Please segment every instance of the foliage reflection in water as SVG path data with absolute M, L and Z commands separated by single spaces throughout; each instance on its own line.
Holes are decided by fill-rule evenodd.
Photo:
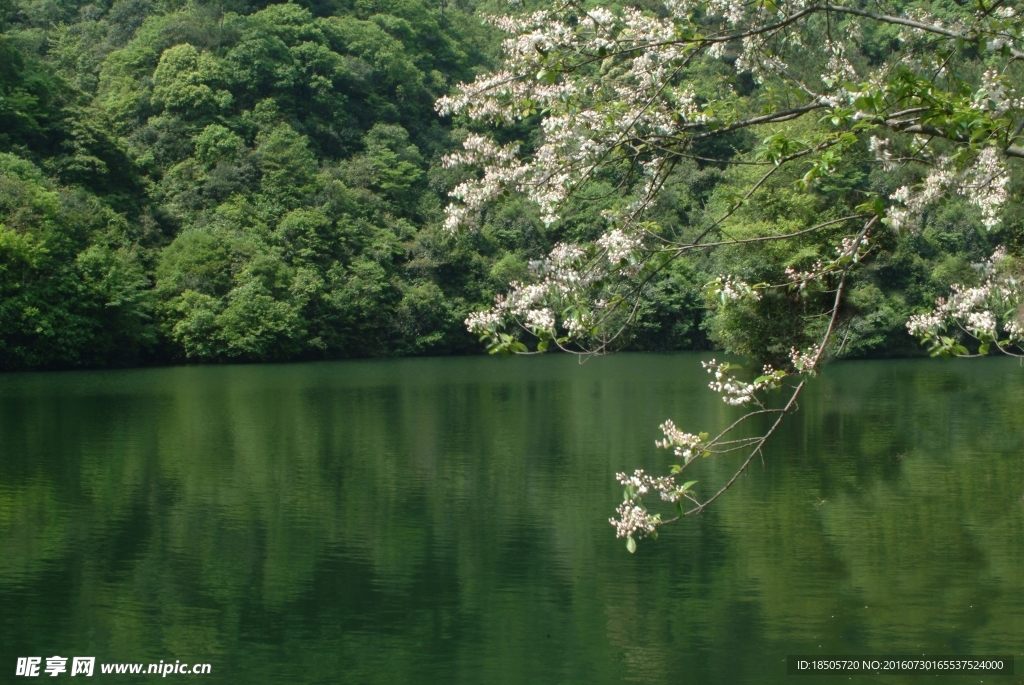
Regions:
M 707 378 L 694 355 L 621 355 L 579 365 L 567 357 L 429 359 L 278 366 L 186 368 L 0 376 L 0 664 L 10 676 L 17 656 L 94 655 L 102 662 L 207 661 L 214 666 L 205 683 L 604 683 L 619 682 L 782 683 L 787 653 L 1011 653 L 1024 663 L 1018 642 L 1024 631 L 1024 413 L 1024 374 L 1015 363 L 907 361 L 838 363 L 814 381 L 801 406 L 758 466 L 706 514 L 685 521 L 630 556 L 606 520 L 622 496 L 610 475 L 635 465 L 662 471 L 671 455 L 654 447 L 660 422 L 671 416 L 679 425 L 723 426 L 737 413 L 706 389 Z M 731 473 L 731 460 L 700 465 L 708 488 Z

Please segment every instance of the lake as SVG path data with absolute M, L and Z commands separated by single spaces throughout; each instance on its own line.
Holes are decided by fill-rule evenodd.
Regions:
M 17 657 L 96 656 L 98 682 L 154 682 L 155 676 L 101 675 L 99 663 L 210 663 L 209 675 L 169 674 L 162 682 L 274 684 L 326 683 L 511 684 L 695 683 L 706 684 L 849 682 L 846 677 L 787 676 L 788 654 L 1012 654 L 1024 675 L 1024 373 L 1016 362 L 907 360 L 835 363 L 810 383 L 800 406 L 746 476 L 704 514 L 667 528 L 631 556 L 608 522 L 622 495 L 613 473 L 640 467 L 663 473 L 675 458 L 653 446 L 665 418 L 690 431 L 721 429 L 740 414 L 712 393 L 695 354 L 634 354 L 593 359 L 582 366 L 569 356 L 387 360 L 289 365 L 195 367 L 0 376 L 0 682 L 32 682 L 14 676 Z M 735 468 L 739 455 L 697 464 L 698 493 L 706 495 Z M 1024 682 L 1019 676 L 913 677 L 914 682 Z M 857 676 L 851 682 L 906 683 L 909 676 Z

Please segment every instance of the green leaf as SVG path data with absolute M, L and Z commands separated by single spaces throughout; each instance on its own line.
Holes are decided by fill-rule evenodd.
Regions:
M 694 485 L 699 481 L 694 480 L 693 481 L 689 481 L 683 484 L 682 489 L 682 490 L 687 491 Z
M 880 218 L 884 216 L 885 208 L 885 203 L 882 197 L 878 195 L 872 195 L 868 201 L 857 206 L 855 211 L 864 212 L 869 212 L 873 213 Z
M 990 348 L 990 344 L 986 342 L 979 347 L 978 352 L 979 354 L 984 355 L 988 353 Z
M 636 552 L 637 547 L 636 542 L 632 536 L 627 537 L 626 548 L 631 554 Z

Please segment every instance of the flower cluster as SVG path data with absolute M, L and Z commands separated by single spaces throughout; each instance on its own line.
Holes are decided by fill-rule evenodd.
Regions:
M 980 208 L 982 215 L 982 223 L 989 231 L 1000 223 L 1002 206 L 1008 201 L 1007 186 L 1009 182 L 1009 175 L 1000 153 L 995 147 L 986 147 L 977 157 L 974 164 L 962 175 L 960 184 L 957 189 L 957 193 L 968 198 L 974 204 Z
M 888 172 L 893 170 L 895 166 L 889 140 L 872 135 L 869 141 L 869 148 L 875 157 L 876 161 L 880 162 L 884 171 Z
M 657 528 L 657 520 L 641 505 L 628 501 L 619 505 L 616 509 L 617 518 L 609 518 L 609 523 L 616 528 L 616 538 L 635 538 L 639 539 L 648 536 Z
M 903 207 L 891 207 L 888 216 L 891 225 L 898 230 L 910 226 L 925 209 L 944 197 L 957 176 L 950 168 L 952 161 L 949 157 L 942 157 L 919 186 L 913 187 L 908 185 L 902 186 L 890 195 L 891 199 L 903 205 Z
M 666 420 L 660 427 L 665 437 L 664 440 L 656 440 L 655 445 L 660 448 L 673 449 L 675 455 L 683 459 L 684 466 L 701 453 L 699 446 L 708 438 L 706 434 L 695 435 L 681 431 L 677 428 L 672 420 Z
M 981 210 L 983 226 L 990 230 L 1000 224 L 1002 208 L 1008 199 L 1009 176 L 1002 154 L 994 147 L 986 147 L 974 158 L 973 163 L 958 171 L 954 167 L 954 160 L 949 156 L 940 157 L 921 185 L 900 187 L 889 197 L 902 205 L 889 208 L 888 217 L 890 225 L 897 230 L 912 226 L 924 210 L 950 193 L 955 193 L 965 197 Z
M 790 266 L 786 267 L 785 272 L 787 279 L 792 287 L 798 287 L 801 291 L 810 283 L 819 280 L 830 270 L 823 260 L 817 260 L 810 270 L 806 271 L 802 271 Z
M 669 134 L 678 126 L 674 117 L 681 111 L 691 118 L 698 115 L 694 93 L 664 88 L 664 99 L 651 107 L 649 90 L 663 88 L 687 50 L 674 43 L 675 25 L 671 19 L 655 19 L 631 7 L 614 14 L 602 8 L 578 14 L 566 6 L 518 17 L 494 17 L 491 22 L 511 35 L 503 44 L 506 68 L 477 78 L 436 103 L 441 115 L 463 114 L 473 121 L 499 123 L 520 120 L 542 110 L 547 114 L 541 122 L 542 141 L 529 161 L 496 155 L 469 138 L 464 152 L 446 158 L 446 165 L 466 164 L 485 168 L 483 176 L 466 182 L 453 191 L 446 224 L 450 228 L 472 225 L 472 216 L 489 201 L 508 191 L 521 192 L 540 206 L 545 223 L 556 222 L 558 208 L 577 180 L 586 176 L 586 170 L 617 149 L 625 127 Z M 627 69 L 604 89 L 559 77 L 564 59 L 576 56 L 631 51 L 646 43 L 659 43 L 657 48 L 639 50 L 627 60 Z
M 470 313 L 465 321 L 468 330 L 472 333 L 481 334 L 490 333 L 496 330 L 504 321 L 504 314 L 506 310 L 505 302 L 506 298 L 502 295 L 495 296 L 495 306 L 491 309 L 486 311 Z
M 990 112 L 997 116 L 1001 116 L 1012 109 L 1020 109 L 1024 104 L 1024 99 L 1012 97 L 1016 94 L 1012 87 L 1007 84 L 1006 77 L 995 69 L 987 69 L 983 75 L 981 88 L 976 93 L 973 102 L 974 106 L 981 110 Z
M 459 86 L 453 94 L 440 98 L 435 106 L 443 116 L 459 115 L 480 123 L 507 124 L 543 112 L 540 141 L 530 159 L 513 156 L 514 146 L 483 146 L 471 135 L 464 152 L 449 156 L 445 163 L 484 167 L 484 173 L 455 189 L 446 224 L 450 229 L 473 225 L 473 215 L 489 201 L 506 192 L 521 192 L 540 206 L 544 222 L 553 223 L 566 196 L 598 165 L 630 156 L 647 177 L 646 189 L 658 188 L 656 180 L 666 165 L 658 152 L 662 145 L 634 147 L 632 140 L 683 141 L 702 126 L 719 126 L 740 111 L 736 106 L 740 98 L 726 80 L 711 91 L 698 92 L 684 71 L 697 55 L 717 61 L 738 47 L 738 58 L 722 62 L 737 73 L 750 72 L 756 80 L 787 76 L 786 49 L 802 49 L 800 30 L 761 30 L 789 14 L 806 12 L 806 0 L 778 0 L 772 3 L 748 3 L 735 0 L 667 0 L 661 16 L 632 7 L 586 9 L 577 3 L 557 3 L 551 8 L 518 16 L 490 17 L 489 21 L 510 36 L 503 42 L 504 61 L 500 69 Z M 821 106 L 851 101 L 845 85 L 860 79 L 847 54 L 847 43 L 830 39 L 825 44 L 824 91 L 816 94 L 806 90 Z M 590 79 L 575 66 L 590 63 L 601 62 L 601 79 Z M 856 22 L 847 22 L 846 34 L 857 34 Z M 636 206 L 644 206 L 648 198 L 642 192 Z
M 819 281 L 828 274 L 841 270 L 848 259 L 858 263 L 867 254 L 871 246 L 869 233 L 858 236 L 842 238 L 840 244 L 835 247 L 836 257 L 827 261 L 818 259 L 809 270 L 804 271 L 791 266 L 786 266 L 785 273 L 790 289 L 797 288 L 802 292 L 810 283 Z
M 702 362 L 702 366 L 706 369 L 708 373 L 714 375 L 714 380 L 709 383 L 709 388 L 722 395 L 723 402 L 733 406 L 741 406 L 753 402 L 759 403 L 756 397 L 756 393 L 762 390 L 770 390 L 779 387 L 781 381 L 787 374 L 783 371 L 776 370 L 769 366 L 764 366 L 764 374 L 750 383 L 738 380 L 735 376 L 728 375 L 728 371 L 733 367 L 727 362 L 718 363 L 713 359 L 709 362 Z
M 957 30 L 962 28 L 958 23 L 941 19 L 935 15 L 920 7 L 916 7 L 905 10 L 905 17 L 914 21 L 943 29 Z M 899 32 L 899 38 L 901 42 L 912 42 L 920 40 L 927 40 L 928 36 L 909 27 L 903 26 Z
M 510 317 L 526 322 L 533 328 L 554 329 L 555 316 L 549 305 L 565 298 L 577 289 L 588 285 L 591 279 L 582 268 L 586 253 L 578 246 L 571 244 L 558 244 L 546 259 L 531 263 L 531 269 L 538 277 L 539 282 L 530 284 L 511 282 L 509 294 L 495 296 L 495 304 L 490 311 L 470 314 L 466 321 L 469 331 L 480 334 L 491 332 L 501 323 Z
M 609 522 L 616 530 L 616 538 L 630 538 L 630 551 L 635 550 L 635 540 L 653 535 L 658 525 L 662 523 L 660 514 L 651 515 L 642 504 L 642 497 L 649 492 L 658 492 L 664 502 L 678 503 L 684 497 L 694 499 L 689 490 L 697 481 L 690 481 L 681 485 L 676 482 L 674 476 L 652 477 L 639 468 L 631 475 L 624 473 L 616 473 L 616 479 L 624 488 L 624 500 L 616 509 L 617 518 L 610 518 Z
M 1005 252 L 1001 249 L 996 251 L 986 263 L 979 266 L 983 280 L 979 286 L 971 287 L 955 284 L 949 297 L 938 299 L 932 312 L 911 317 L 907 324 L 908 332 L 931 345 L 935 354 L 967 354 L 966 349 L 959 347 L 952 338 L 942 335 L 950 328 L 959 329 L 982 343 L 980 353 L 984 354 L 994 342 L 998 350 L 1009 353 L 1011 346 L 1024 346 L 1024 283 L 1015 275 Z
M 825 72 L 820 79 L 828 86 L 836 87 L 845 82 L 855 82 L 858 78 L 858 74 L 846 56 L 845 44 L 827 39 L 825 48 L 830 57 Z
M 839 257 L 855 257 L 866 241 L 859 237 L 843 237 L 840 245 L 836 247 L 836 252 Z
M 646 474 L 642 469 L 637 469 L 632 476 L 623 473 L 616 473 L 616 480 L 626 488 L 626 498 L 641 496 L 653 490 L 661 493 L 663 499 L 667 501 L 674 501 L 679 498 L 675 495 L 676 483 L 673 476 L 652 477 Z
M 703 113 L 699 105 L 697 97 L 692 84 L 688 84 L 682 89 L 677 89 L 675 98 L 678 112 L 685 122 L 694 123 L 703 123 L 708 120 L 707 116 Z
M 632 254 L 642 248 L 642 239 L 628 234 L 621 229 L 615 228 L 601 236 L 597 241 L 598 246 L 605 250 L 608 261 L 613 264 L 628 262 Z
M 795 369 L 801 373 L 813 373 L 821 356 L 820 346 L 813 346 L 804 352 L 794 347 L 790 349 L 790 362 Z
M 714 280 L 706 286 L 707 291 L 710 296 L 718 298 L 722 304 L 732 301 L 745 300 L 757 301 L 761 299 L 759 288 L 765 284 L 750 285 L 746 282 L 731 275 L 724 275 Z

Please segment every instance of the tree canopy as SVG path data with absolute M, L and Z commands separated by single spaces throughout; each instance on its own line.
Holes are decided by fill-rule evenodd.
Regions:
M 460 322 L 473 305 L 494 294 L 487 270 L 513 249 L 496 241 L 452 241 L 438 231 L 447 180 L 436 162 L 459 133 L 433 113 L 434 100 L 488 59 L 491 33 L 465 10 L 436 8 L 417 0 L 332 6 L 197 4 L 161 6 L 124 1 L 112 5 L 21 3 L 7 11 L 6 31 L 0 38 L 0 153 L 0 291 L 0 367 L 8 369 L 96 366 L 164 361 L 254 361 L 464 351 L 473 344 Z

